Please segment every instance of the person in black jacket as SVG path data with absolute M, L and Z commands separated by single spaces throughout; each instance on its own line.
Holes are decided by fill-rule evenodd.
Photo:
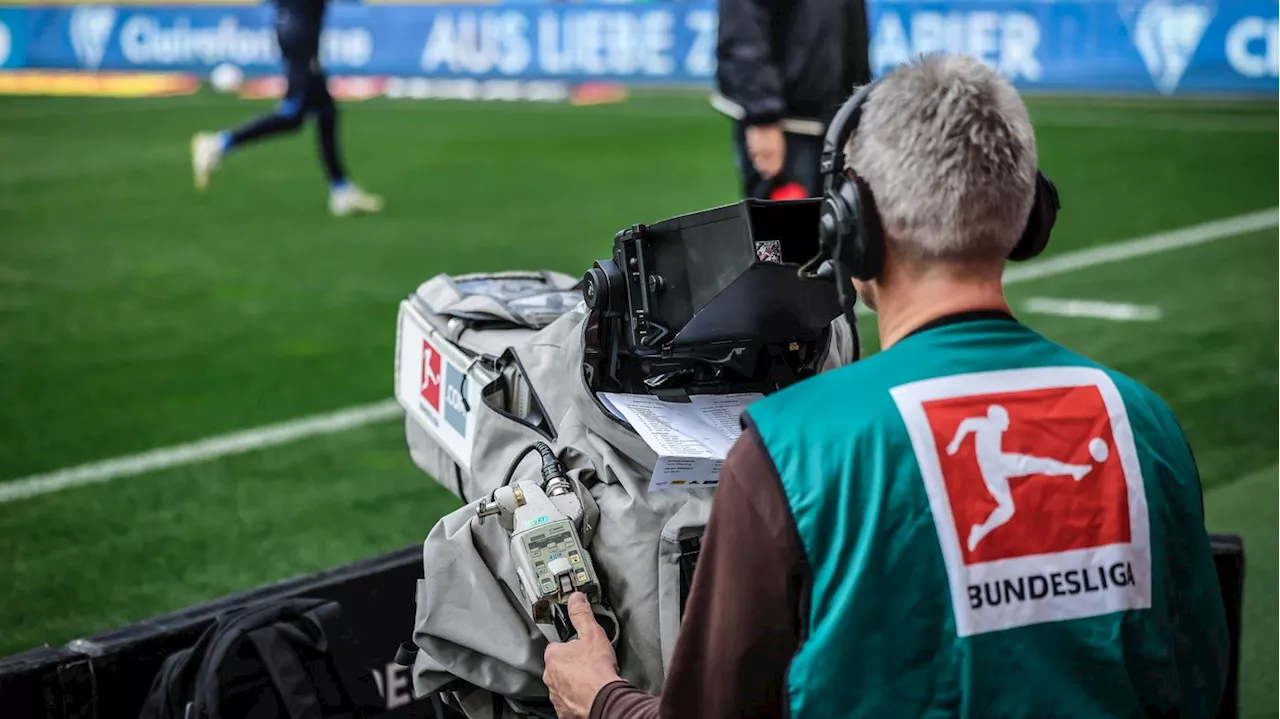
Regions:
M 734 138 L 744 197 L 767 198 L 780 191 L 815 196 L 821 194 L 819 167 L 823 132 L 835 112 L 856 86 L 870 82 L 869 37 L 865 0 L 719 0 L 716 90 L 712 105 L 734 119 Z

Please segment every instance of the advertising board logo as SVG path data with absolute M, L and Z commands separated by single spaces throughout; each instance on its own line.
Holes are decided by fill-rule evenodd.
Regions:
M 439 414 L 440 409 L 442 358 L 432 345 L 424 338 L 422 349 L 420 383 L 420 395 L 430 408 Z
M 112 32 L 115 28 L 117 13 L 112 7 L 78 6 L 72 11 L 69 30 L 73 51 L 81 64 L 91 69 L 97 69 L 102 63 Z
M 1225 42 L 1225 52 L 1228 63 L 1234 71 L 1247 78 L 1280 77 L 1280 20 L 1275 17 L 1247 16 L 1237 21 L 1227 32 Z
M 1172 94 L 1177 88 L 1191 62 L 1210 23 L 1216 14 L 1217 8 L 1212 0 L 1148 0 L 1144 2 L 1131 1 L 1121 5 L 1121 11 L 1132 35 L 1132 39 L 1157 89 L 1163 94 Z
M 960 53 L 979 59 L 1012 81 L 1040 81 L 1045 74 L 1045 62 L 1052 62 L 1053 42 L 1042 43 L 1042 39 L 1052 31 L 1041 25 L 1042 18 L 1024 8 L 999 12 L 993 10 L 961 7 L 933 10 L 923 9 L 929 3 L 890 3 L 880 14 L 871 33 L 870 55 L 872 72 L 877 75 L 920 56 L 937 52 Z
M 0 67 L 5 66 L 9 59 L 12 47 L 12 35 L 7 25 L 2 21 L 0 21 Z
M 467 410 L 464 393 L 465 385 L 465 375 L 451 364 L 446 367 L 444 394 L 445 392 L 443 414 L 447 422 L 456 430 L 458 434 L 465 437 L 467 432 Z
M 1104 373 L 1086 368 L 1037 368 L 948 377 L 898 387 L 892 392 L 909 430 L 946 562 L 958 630 L 963 635 L 1150 606 L 1150 558 L 1147 511 L 1141 473 L 1126 412 L 1117 390 Z

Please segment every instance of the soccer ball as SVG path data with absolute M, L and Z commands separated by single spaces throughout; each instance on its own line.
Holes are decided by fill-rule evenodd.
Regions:
M 244 74 L 237 66 L 227 63 L 223 63 L 214 68 L 210 74 L 210 82 L 215 89 L 221 92 L 233 92 L 239 89 L 244 80 Z
M 1109 449 L 1106 441 L 1100 438 L 1093 438 L 1088 445 L 1089 453 L 1096 463 L 1103 463 L 1109 458 Z

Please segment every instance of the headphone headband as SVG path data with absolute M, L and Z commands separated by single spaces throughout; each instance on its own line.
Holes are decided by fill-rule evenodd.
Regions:
M 833 184 L 843 173 L 846 160 L 845 149 L 859 123 L 862 110 L 871 92 L 877 81 L 873 81 L 860 87 L 849 100 L 843 103 L 828 126 L 824 138 L 821 159 L 820 170 L 824 180 L 824 192 L 829 193 L 833 190 Z

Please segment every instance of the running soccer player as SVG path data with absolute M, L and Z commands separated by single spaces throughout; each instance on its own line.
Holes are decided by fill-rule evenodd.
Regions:
M 285 97 L 275 111 L 252 120 L 237 128 L 216 133 L 197 133 L 192 140 L 192 159 L 196 188 L 201 189 L 207 186 L 210 176 L 228 152 L 257 140 L 298 131 L 309 113 L 316 117 L 320 153 L 330 186 L 329 209 L 334 216 L 345 216 L 357 212 L 376 212 L 382 210 L 383 198 L 365 192 L 348 180 L 338 148 L 337 131 L 338 108 L 328 90 L 326 78 L 319 60 L 319 46 L 327 0 L 275 0 L 277 8 L 275 26 L 278 42 L 286 67 L 288 85 Z

